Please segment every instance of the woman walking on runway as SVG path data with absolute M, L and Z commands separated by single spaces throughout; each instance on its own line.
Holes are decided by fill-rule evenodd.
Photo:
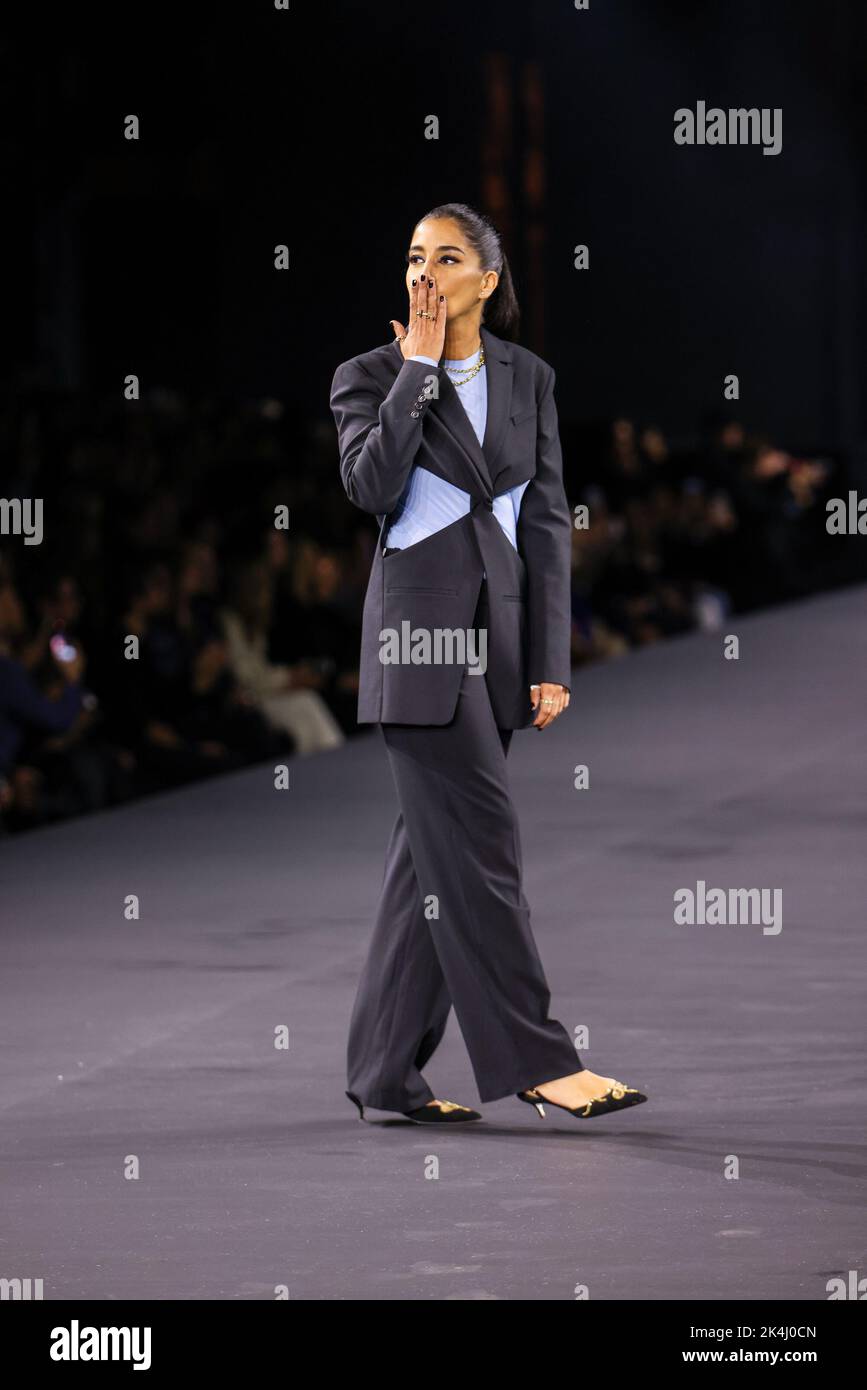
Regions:
M 453 1004 L 483 1103 L 512 1094 L 542 1110 L 543 1100 L 585 1119 L 646 1100 L 639 1091 L 584 1068 L 563 1025 L 548 1016 L 550 994 L 531 930 L 529 906 L 523 892 L 519 830 L 507 783 L 506 758 L 514 729 L 547 729 L 570 704 L 570 518 L 564 491 L 552 368 L 514 341 L 519 311 L 500 237 L 488 219 L 462 203 L 433 208 L 415 227 L 406 257 L 410 316 L 406 328 L 393 320 L 394 341 L 342 363 L 334 375 L 330 402 L 338 430 L 342 483 L 352 503 L 377 517 L 381 528 L 364 604 L 358 721 L 381 726 L 400 805 L 388 847 L 374 931 L 353 1009 L 348 1046 L 348 1094 L 364 1119 L 364 1105 L 398 1112 L 420 1123 L 458 1123 L 481 1118 L 467 1106 L 436 1098 L 421 1073 L 442 1037 Z M 429 661 L 422 638 L 466 632 L 472 658 Z M 387 660 L 391 634 L 423 642 L 408 659 Z

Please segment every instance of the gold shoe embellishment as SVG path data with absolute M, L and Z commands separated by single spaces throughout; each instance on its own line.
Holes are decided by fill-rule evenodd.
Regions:
M 584 1117 L 591 1117 L 595 1112 L 594 1107 L 602 1107 L 609 1098 L 616 1101 L 624 1099 L 627 1094 L 638 1094 L 637 1088 L 630 1087 L 616 1080 L 601 1096 L 592 1097 L 574 1108 L 575 1113 L 579 1113 Z M 525 1090 L 524 1094 L 537 1104 L 545 1103 L 556 1104 L 535 1088 Z M 569 1109 L 568 1105 L 559 1108 Z
M 606 1101 L 609 1097 L 614 1100 L 621 1100 L 629 1093 L 638 1094 L 637 1088 L 628 1087 L 623 1083 L 615 1082 L 602 1096 L 591 1098 L 583 1112 L 585 1117 L 592 1115 L 592 1108 L 594 1104 L 601 1104 Z
M 444 1101 L 437 1100 L 428 1104 L 438 1107 L 441 1113 L 447 1113 L 455 1110 L 468 1112 L 470 1108 L 448 1100 Z

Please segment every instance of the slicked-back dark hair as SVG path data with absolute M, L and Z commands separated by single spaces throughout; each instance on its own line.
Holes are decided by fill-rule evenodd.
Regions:
M 482 322 L 492 333 L 506 340 L 516 341 L 520 322 L 520 312 L 508 261 L 503 249 L 500 235 L 490 218 L 465 203 L 445 203 L 432 209 L 417 221 L 449 218 L 458 222 L 467 240 L 477 255 L 483 270 L 495 270 L 499 277 L 497 287 L 483 305 Z

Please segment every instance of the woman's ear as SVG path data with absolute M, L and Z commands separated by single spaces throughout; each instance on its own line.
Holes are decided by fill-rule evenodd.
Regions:
M 490 271 L 485 273 L 482 279 L 482 286 L 480 292 L 480 298 L 490 298 L 497 286 L 499 279 L 498 273 L 494 271 Z

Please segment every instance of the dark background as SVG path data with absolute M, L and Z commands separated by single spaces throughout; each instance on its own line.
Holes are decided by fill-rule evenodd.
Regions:
M 128 369 L 150 382 L 208 391 L 271 394 L 327 419 L 327 390 L 335 364 L 388 338 L 387 320 L 404 312 L 402 256 L 415 219 L 440 200 L 480 202 L 503 226 L 525 312 L 524 342 L 557 366 L 562 418 L 586 421 L 628 411 L 684 433 L 720 404 L 724 374 L 740 374 L 740 417 L 803 448 L 864 445 L 865 429 L 864 310 L 867 6 L 849 2 L 600 3 L 581 13 L 567 0 L 418 6 L 377 4 L 229 5 L 117 13 L 98 22 L 78 13 L 51 19 L 40 35 L 7 39 L 4 54 L 6 188 L 15 216 L 3 369 L 8 380 L 21 370 L 48 386 L 113 389 Z M 772 158 L 756 147 L 678 147 L 672 139 L 674 110 L 702 98 L 708 105 L 783 107 L 783 150 Z M 272 246 L 290 245 L 289 273 L 273 270 Z M 122 117 L 140 115 L 141 141 L 123 140 Z M 591 271 L 571 268 L 576 243 L 590 245 Z M 439 116 L 440 140 L 424 139 L 424 118 Z

